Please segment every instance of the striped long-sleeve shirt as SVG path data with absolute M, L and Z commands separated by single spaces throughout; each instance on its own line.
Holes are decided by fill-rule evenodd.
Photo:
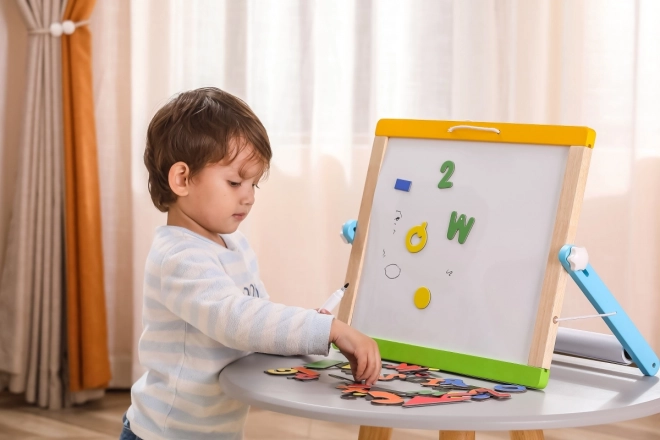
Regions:
M 226 365 L 252 352 L 260 352 L 284 355 L 305 354 L 328 354 L 332 316 L 319 314 L 314 311 L 270 302 L 264 286 L 260 279 L 256 257 L 244 236 L 239 232 L 222 236 L 227 248 L 183 228 L 171 226 L 158 227 L 146 264 L 144 287 L 143 330 L 139 343 L 139 360 L 147 371 L 132 387 L 132 403 L 127 413 L 133 433 L 145 439 L 241 439 L 248 406 L 225 395 L 218 381 L 219 373 Z

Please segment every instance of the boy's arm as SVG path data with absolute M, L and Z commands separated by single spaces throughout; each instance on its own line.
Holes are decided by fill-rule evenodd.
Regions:
M 284 306 L 263 299 L 246 296 L 220 266 L 213 254 L 197 247 L 187 247 L 183 245 L 176 245 L 164 255 L 161 266 L 160 301 L 173 313 L 213 339 L 228 347 L 240 350 L 286 355 L 303 354 L 327 354 L 333 317 L 297 307 Z

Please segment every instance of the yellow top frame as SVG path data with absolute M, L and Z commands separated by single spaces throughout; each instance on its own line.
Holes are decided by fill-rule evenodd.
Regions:
M 562 126 L 523 124 L 457 121 L 410 120 L 400 119 L 383 119 L 378 122 L 375 136 L 392 137 L 436 139 L 529 144 L 568 146 L 580 146 L 593 148 L 595 141 L 596 133 L 592 128 L 577 126 Z M 491 129 L 497 129 L 499 133 L 492 131 L 480 131 L 476 129 L 467 129 L 455 128 L 464 126 Z M 448 131 L 453 127 L 453 131 Z

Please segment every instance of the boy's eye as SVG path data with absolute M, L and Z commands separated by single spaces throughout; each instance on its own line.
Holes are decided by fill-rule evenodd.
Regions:
M 240 183 L 236 182 L 229 181 L 230 186 L 232 187 L 236 187 L 240 186 Z

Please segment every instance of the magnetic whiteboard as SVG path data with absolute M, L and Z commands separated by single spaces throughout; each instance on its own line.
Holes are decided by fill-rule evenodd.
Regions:
M 569 149 L 553 146 L 438 140 L 391 138 L 388 144 L 378 179 L 370 218 L 369 235 L 360 283 L 351 325 L 370 336 L 523 364 L 527 363 L 536 313 Z M 446 237 L 452 211 L 476 219 L 463 245 Z M 405 240 L 408 229 L 427 221 L 427 244 L 420 252 L 412 253 L 406 249 Z M 439 189 L 438 184 L 443 177 L 440 168 L 449 159 L 455 164 L 451 188 Z M 418 309 L 413 303 L 413 295 L 421 285 L 431 291 L 431 301 L 425 309 Z M 396 179 L 412 181 L 410 192 L 394 190 Z
M 434 362 L 432 366 L 449 371 L 542 388 L 547 381 L 557 327 L 553 319 L 561 310 L 566 277 L 557 255 L 561 247 L 574 239 L 595 135 L 588 127 L 575 127 L 446 121 L 380 120 L 377 127 L 347 274 L 351 286 L 343 298 L 338 317 L 377 340 L 384 358 L 411 363 Z

